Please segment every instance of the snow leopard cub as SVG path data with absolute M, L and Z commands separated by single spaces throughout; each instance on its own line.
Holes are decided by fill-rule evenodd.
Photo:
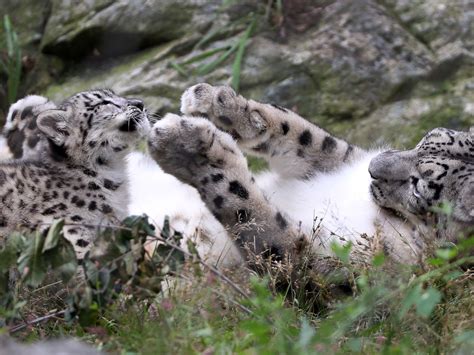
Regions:
M 246 99 L 227 87 L 214 87 L 207 84 L 199 84 L 186 90 L 182 97 L 181 110 L 186 116 L 169 115 L 154 125 L 149 140 L 149 146 L 153 157 L 166 172 L 195 187 L 208 207 L 220 222 L 224 224 L 236 238 L 237 243 L 252 245 L 256 253 L 268 251 L 276 255 L 294 254 L 302 244 L 311 243 L 313 251 L 327 253 L 331 241 L 346 242 L 351 241 L 353 245 L 353 260 L 368 261 L 376 252 L 383 252 L 400 262 L 415 263 L 423 256 L 427 238 L 452 241 L 474 229 L 474 132 L 460 132 L 439 128 L 429 132 L 414 149 L 406 151 L 363 150 L 331 135 L 287 109 Z M 248 170 L 246 161 L 241 151 L 267 159 L 271 170 L 254 178 Z M 434 208 L 444 202 L 450 202 L 453 211 L 450 216 L 434 213 Z
M 0 163 L 0 238 L 6 238 L 16 228 L 39 229 L 44 231 L 54 219 L 64 218 L 67 225 L 64 230 L 66 238 L 71 241 L 79 258 L 83 256 L 96 232 L 94 227 L 118 222 L 127 215 L 128 187 L 125 157 L 148 132 L 149 124 L 142 100 L 119 97 L 109 89 L 82 92 L 74 95 L 57 107 L 47 99 L 37 96 L 29 96 L 12 105 L 8 115 L 5 130 L 9 145 L 14 157 L 27 157 L 21 160 L 11 160 Z

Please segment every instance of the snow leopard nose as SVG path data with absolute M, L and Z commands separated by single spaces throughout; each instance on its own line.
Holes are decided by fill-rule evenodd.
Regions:
M 410 161 L 414 159 L 414 154 L 410 151 L 397 151 L 393 150 L 391 151 L 387 151 L 379 154 L 372 159 L 369 165 L 369 173 L 373 180 L 386 180 L 390 181 L 399 180 L 406 180 L 410 174 Z
M 141 111 L 143 111 L 144 107 L 144 104 L 142 100 L 136 99 L 128 99 L 128 104 L 129 106 L 133 106 L 137 108 Z

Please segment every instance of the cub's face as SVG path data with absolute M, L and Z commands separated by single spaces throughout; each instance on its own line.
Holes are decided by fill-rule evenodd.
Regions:
M 460 132 L 438 128 L 428 133 L 413 150 L 405 151 L 390 151 L 382 153 L 374 158 L 370 163 L 369 170 L 372 177 L 371 193 L 376 203 L 382 207 L 396 211 L 417 226 L 427 226 L 437 231 L 438 235 L 452 240 L 456 239 L 459 233 L 468 233 L 474 229 L 474 132 Z M 443 213 L 439 209 L 443 204 L 448 207 Z
M 38 129 L 46 136 L 50 144 L 51 152 L 56 159 L 69 158 L 78 163 L 90 162 L 88 163 L 106 164 L 124 156 L 131 150 L 140 139 L 146 135 L 150 128 L 143 102 L 139 100 L 121 97 L 108 90 L 96 90 L 76 94 L 62 103 L 58 109 L 47 110 L 39 114 L 37 118 Z

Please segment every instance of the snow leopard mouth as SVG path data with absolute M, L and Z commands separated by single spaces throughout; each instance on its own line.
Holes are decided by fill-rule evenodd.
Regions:
M 124 123 L 119 126 L 119 131 L 123 132 L 132 133 L 138 131 L 139 128 L 143 121 L 147 119 L 145 115 L 141 114 L 135 114 L 130 116 Z
M 125 122 L 119 127 L 119 131 L 124 132 L 133 132 L 137 131 L 138 127 L 138 122 L 134 119 L 129 119 L 129 120 Z

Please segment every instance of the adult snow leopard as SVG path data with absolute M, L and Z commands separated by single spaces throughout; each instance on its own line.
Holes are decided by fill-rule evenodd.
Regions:
M 280 257 L 297 252 L 304 243 L 311 243 L 315 252 L 327 251 L 331 241 L 353 242 L 353 257 L 365 261 L 378 252 L 384 252 L 399 262 L 416 263 L 423 255 L 428 237 L 444 241 L 452 241 L 474 230 L 474 132 L 460 132 L 442 128 L 435 129 L 428 133 L 414 149 L 405 151 L 364 150 L 335 137 L 285 108 L 275 105 L 264 104 L 238 96 L 230 87 L 214 87 L 207 84 L 199 84 L 186 90 L 182 97 L 181 108 L 184 118 L 170 113 L 153 126 L 149 140 L 150 153 L 163 169 L 180 180 L 195 187 L 208 207 L 219 221 L 226 226 L 239 244 L 253 247 L 255 253 L 270 252 Z M 254 178 L 247 168 L 247 162 L 241 151 L 267 159 L 271 170 Z M 442 202 L 451 205 L 452 214 L 435 213 Z
M 10 108 L 5 129 L 8 143 L 14 159 L 0 163 L 0 237 L 5 238 L 16 228 L 46 229 L 53 219 L 64 218 L 67 225 L 64 230 L 66 238 L 71 241 L 79 258 L 83 256 L 95 234 L 95 226 L 116 223 L 128 215 L 128 181 L 125 158 L 135 145 L 149 131 L 149 124 L 142 100 L 122 98 L 108 89 L 79 92 L 63 102 L 59 107 L 41 96 L 29 96 L 19 101 Z

